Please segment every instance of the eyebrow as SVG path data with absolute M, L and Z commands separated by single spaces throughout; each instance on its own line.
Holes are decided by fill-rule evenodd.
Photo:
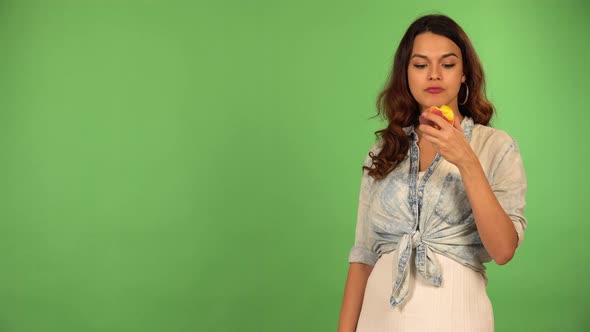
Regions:
M 459 58 L 456 54 L 451 52 L 452 53 L 448 53 L 441 56 L 441 58 L 445 58 L 447 57 L 454 56 L 458 58 Z M 428 59 L 428 57 L 424 55 L 420 54 L 414 54 L 410 59 L 417 57 L 421 58 Z

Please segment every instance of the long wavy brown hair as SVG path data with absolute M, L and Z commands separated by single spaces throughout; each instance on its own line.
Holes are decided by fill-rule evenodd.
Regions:
M 403 129 L 405 127 L 418 125 L 420 113 L 418 103 L 411 94 L 408 83 L 407 72 L 409 61 L 416 36 L 422 33 L 429 32 L 449 38 L 460 48 L 463 59 L 463 68 L 469 90 L 468 100 L 465 104 L 459 106 L 459 112 L 464 116 L 471 117 L 476 124 L 488 125 L 495 111 L 493 105 L 486 99 L 484 72 L 479 59 L 469 38 L 460 26 L 452 19 L 444 15 L 424 15 L 413 22 L 403 36 L 394 57 L 393 66 L 385 86 L 378 96 L 376 104 L 377 108 L 377 114 L 371 118 L 381 115 L 388 123 L 387 127 L 375 132 L 377 141 L 383 139 L 381 151 L 376 155 L 370 150 L 369 155 L 373 162 L 373 168 L 364 165 L 362 170 L 369 170 L 368 174 L 377 180 L 385 177 L 406 158 L 410 143 L 409 138 Z M 459 102 L 463 102 L 467 91 L 462 83 L 458 98 Z

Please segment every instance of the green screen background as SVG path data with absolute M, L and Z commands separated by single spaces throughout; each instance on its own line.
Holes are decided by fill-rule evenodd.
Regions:
M 469 34 L 485 67 L 489 97 L 499 111 L 492 125 L 507 131 L 520 144 L 529 183 L 526 214 L 529 220 L 524 242 L 512 261 L 504 266 L 489 265 L 488 291 L 494 307 L 496 331 L 588 331 L 590 317 L 585 311 L 589 295 L 587 202 L 590 182 L 584 166 L 588 164 L 588 41 L 590 5 L 583 1 L 459 2 L 420 1 L 410 5 L 391 1 L 253 1 L 1 1 L 0 9 L 0 331 L 335 331 L 354 233 L 362 162 L 383 122 L 368 118 L 375 113 L 375 98 L 385 82 L 397 44 L 408 25 L 421 14 L 442 12 L 454 18 Z

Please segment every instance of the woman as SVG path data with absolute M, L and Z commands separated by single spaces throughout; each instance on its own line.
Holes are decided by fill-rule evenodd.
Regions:
M 494 112 L 493 105 L 486 99 L 483 69 L 468 37 L 453 20 L 443 15 L 428 15 L 414 21 L 404 35 L 397 50 L 389 83 L 378 98 L 378 112 L 388 120 L 388 127 L 376 132 L 378 140 L 370 150 L 364 164 L 354 245 L 349 254 L 350 265 L 343 298 L 338 331 L 376 332 L 383 331 L 479 331 L 493 331 L 494 323 L 492 306 L 486 292 L 487 281 L 484 263 L 494 260 L 500 266 L 510 261 L 522 240 L 527 221 L 524 215 L 526 180 L 522 159 L 516 142 L 504 131 L 490 127 L 489 122 Z M 447 104 L 454 112 L 455 118 L 452 124 L 425 110 Z M 420 115 L 436 125 L 419 125 Z

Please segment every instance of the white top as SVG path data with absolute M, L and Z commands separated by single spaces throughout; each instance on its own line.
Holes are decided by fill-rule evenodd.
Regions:
M 372 270 L 367 282 L 361 311 L 356 332 L 387 332 L 394 331 L 407 332 L 426 331 L 449 332 L 494 332 L 494 326 L 493 307 L 486 291 L 486 281 L 481 274 L 443 255 L 436 253 L 432 255 L 439 261 L 443 279 L 442 285 L 438 288 L 427 282 L 416 272 L 413 263 L 409 267 L 411 271 L 410 288 L 408 301 L 393 309 L 389 306 L 392 272 L 391 265 L 394 261 L 395 252 L 390 252 L 381 256 Z

